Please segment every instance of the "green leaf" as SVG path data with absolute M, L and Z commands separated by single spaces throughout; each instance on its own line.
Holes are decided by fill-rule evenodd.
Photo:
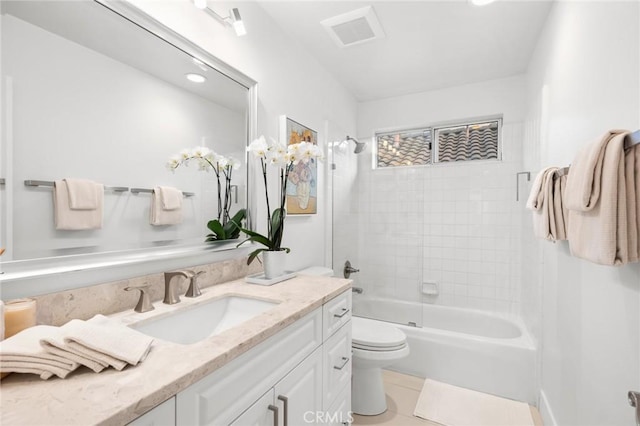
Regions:
M 271 249 L 273 244 L 271 240 L 270 240 L 266 237 L 256 232 L 248 230 L 243 228 L 242 231 L 250 237 L 246 240 L 259 243 L 263 245 L 269 249 Z
M 207 227 L 216 235 L 218 240 L 223 240 L 227 239 L 225 230 L 224 229 L 221 223 L 217 220 L 212 220 L 208 222 Z
M 267 249 L 261 248 L 253 251 L 249 256 L 247 261 L 247 265 L 251 264 L 260 253 L 264 251 L 268 251 Z
M 271 219 L 271 233 L 270 237 L 275 243 L 277 240 L 281 240 L 282 235 L 281 224 L 283 228 L 284 221 L 286 214 L 286 210 L 278 208 L 273 211 Z M 281 215 L 282 217 L 282 224 L 281 221 Z

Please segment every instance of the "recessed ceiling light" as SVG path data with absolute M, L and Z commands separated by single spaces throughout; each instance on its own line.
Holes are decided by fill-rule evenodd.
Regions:
M 474 5 L 478 6 L 482 6 L 487 5 L 494 2 L 496 0 L 470 0 L 470 2 Z
M 203 76 L 199 74 L 191 73 L 189 73 L 185 75 L 186 78 L 191 81 L 197 83 L 202 83 L 206 81 L 206 77 Z

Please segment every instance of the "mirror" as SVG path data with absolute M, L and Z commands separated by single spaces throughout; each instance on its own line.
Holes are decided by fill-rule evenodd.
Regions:
M 16 261 L 45 258 L 66 259 L 92 255 L 98 259 L 105 253 L 138 253 L 163 247 L 202 248 L 208 230 L 205 224 L 218 216 L 216 175 L 198 170 L 196 164 L 171 171 L 166 167 L 169 157 L 189 148 L 205 146 L 222 155 L 240 160 L 241 168 L 233 172 L 231 213 L 247 206 L 247 172 L 245 147 L 255 128 L 255 82 L 124 2 L 64 1 L 2 1 L 1 5 L 2 57 L 2 136 L 0 176 L 5 182 L 0 188 L 0 247 L 7 249 L 2 257 L 5 272 Z M 25 186 L 27 179 L 50 182 L 65 178 L 89 179 L 107 186 L 150 189 L 157 186 L 171 186 L 194 195 L 182 199 L 183 223 L 169 226 L 151 226 L 149 219 L 151 193 L 105 190 L 102 229 L 65 231 L 55 229 L 52 186 Z M 186 77 L 195 73 L 206 80 L 201 83 L 193 82 Z

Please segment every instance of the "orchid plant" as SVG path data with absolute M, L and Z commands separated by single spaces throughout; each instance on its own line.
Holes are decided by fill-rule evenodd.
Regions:
M 272 139 L 268 143 L 264 136 L 260 136 L 249 145 L 248 150 L 254 157 L 260 160 L 261 167 L 264 184 L 267 213 L 267 234 L 265 235 L 243 228 L 242 231 L 249 237 L 237 246 L 249 241 L 259 243 L 265 247 L 254 250 L 249 256 L 247 263 L 249 265 L 262 251 L 283 251 L 290 252 L 289 248 L 281 246 L 284 228 L 284 220 L 286 216 L 285 206 L 289 174 L 299 162 L 307 163 L 313 159 L 322 159 L 322 152 L 318 146 L 310 142 L 303 142 L 292 144 L 287 146 Z M 267 168 L 269 165 L 278 168 L 280 194 L 278 207 L 271 211 L 268 190 Z
M 239 161 L 231 157 L 226 157 L 216 153 L 207 147 L 196 147 L 192 149 L 186 149 L 169 159 L 167 166 L 172 172 L 182 165 L 186 167 L 192 162 L 197 162 L 199 171 L 213 171 L 217 179 L 217 187 L 218 207 L 217 218 L 209 221 L 206 226 L 212 233 L 208 234 L 205 241 L 209 242 L 216 241 L 234 239 L 239 237 L 243 219 L 245 218 L 246 213 L 246 209 L 241 209 L 232 217 L 230 216 L 231 204 L 231 184 L 232 172 L 240 167 Z M 222 198 L 223 192 L 221 178 L 224 182 L 224 202 Z

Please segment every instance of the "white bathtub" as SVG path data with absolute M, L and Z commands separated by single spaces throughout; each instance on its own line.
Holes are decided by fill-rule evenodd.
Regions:
M 389 368 L 399 372 L 432 379 L 463 387 L 529 403 L 535 406 L 535 348 L 529 335 L 521 321 L 480 311 L 390 300 L 365 298 L 356 295 L 353 302 L 355 315 L 371 318 L 391 319 L 406 334 L 410 348 L 411 355 Z M 422 323 L 422 327 L 403 325 L 411 322 Z

